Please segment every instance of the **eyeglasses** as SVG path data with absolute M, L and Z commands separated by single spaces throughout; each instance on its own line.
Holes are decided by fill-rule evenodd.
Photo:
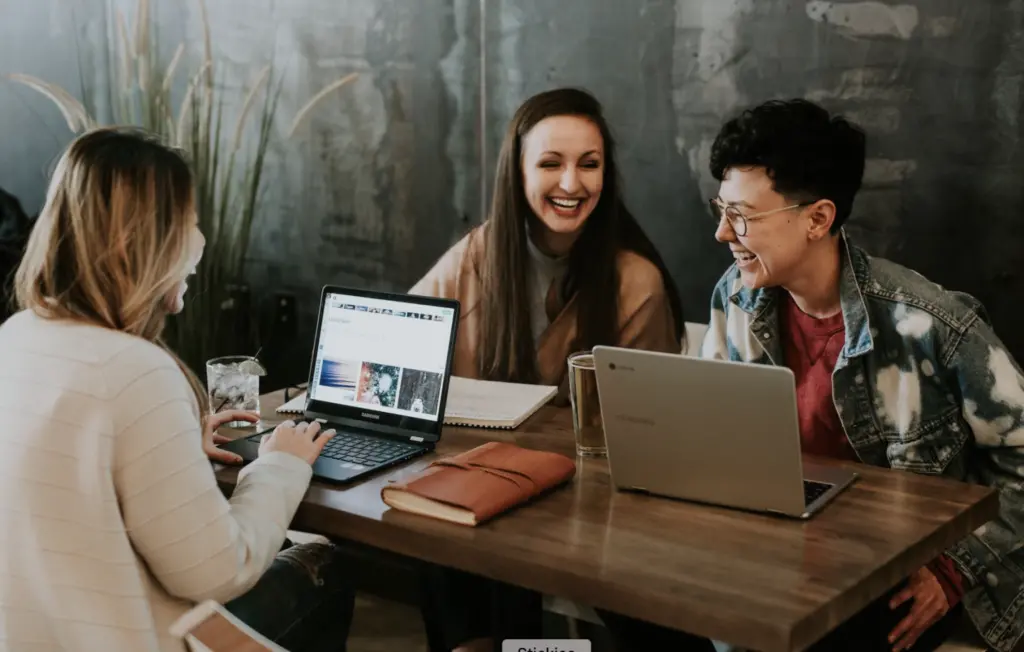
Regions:
M 724 215 L 737 236 L 745 236 L 747 232 L 748 221 L 763 218 L 773 214 L 811 205 L 815 202 L 805 202 L 744 216 L 736 207 L 726 204 L 717 198 L 711 198 L 709 202 L 712 214 L 719 223 Z

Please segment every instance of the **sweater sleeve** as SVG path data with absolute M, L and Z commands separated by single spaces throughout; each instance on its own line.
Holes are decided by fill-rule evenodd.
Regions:
M 115 418 L 114 484 L 128 536 L 153 575 L 169 594 L 196 602 L 209 599 L 224 603 L 249 589 L 270 565 L 283 542 L 289 524 L 307 488 L 312 473 L 309 464 L 293 455 L 277 452 L 263 456 L 241 471 L 234 495 L 227 501 L 219 489 L 212 467 L 202 450 L 201 429 L 188 385 L 177 366 L 163 351 L 155 350 L 139 355 L 112 401 Z M 145 365 L 140 359 L 150 357 L 156 364 Z

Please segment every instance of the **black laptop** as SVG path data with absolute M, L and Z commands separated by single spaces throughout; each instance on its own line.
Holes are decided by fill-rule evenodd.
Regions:
M 333 428 L 337 431 L 313 466 L 314 477 L 336 483 L 350 482 L 432 451 L 440 438 L 460 311 L 458 301 L 328 286 L 322 292 L 304 416 L 306 421 L 319 421 L 323 430 Z M 256 459 L 262 432 L 221 445 L 249 462 Z

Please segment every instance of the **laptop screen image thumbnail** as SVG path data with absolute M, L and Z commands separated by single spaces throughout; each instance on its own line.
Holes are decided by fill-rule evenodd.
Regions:
M 453 311 L 449 308 L 332 293 L 327 296 L 310 392 L 311 399 L 360 409 L 437 422 L 449 345 L 455 324 Z

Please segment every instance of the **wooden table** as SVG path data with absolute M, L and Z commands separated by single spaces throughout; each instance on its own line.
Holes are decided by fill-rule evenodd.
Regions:
M 392 510 L 379 499 L 382 486 L 426 467 L 433 454 L 344 489 L 314 481 L 296 516 L 292 527 L 365 544 L 452 567 L 757 650 L 787 652 L 805 648 L 965 535 L 996 516 L 999 498 L 990 488 L 853 464 L 862 477 L 812 520 L 803 522 L 618 491 L 611 486 L 606 460 L 581 459 L 573 484 L 474 529 Z M 569 411 L 547 406 L 514 432 L 446 427 L 436 453 L 453 454 L 494 439 L 575 455 Z M 261 398 L 266 426 L 282 420 L 274 411 L 283 398 L 280 392 Z M 233 488 L 238 469 L 222 467 L 217 475 L 225 492 Z

